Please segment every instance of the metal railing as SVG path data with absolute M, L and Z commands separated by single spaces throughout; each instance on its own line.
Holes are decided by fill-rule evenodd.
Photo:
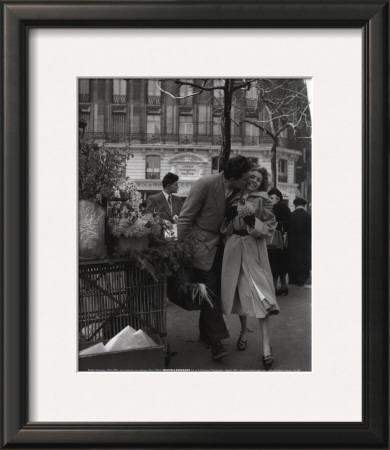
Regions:
M 187 146 L 196 145 L 201 146 L 218 145 L 222 144 L 222 135 L 205 135 L 171 134 L 163 135 L 159 133 L 134 133 L 112 132 L 108 133 L 100 132 L 85 132 L 83 138 L 84 141 L 98 142 L 135 144 L 156 145 L 166 144 Z M 269 136 L 245 137 L 234 136 L 231 141 L 234 144 L 251 147 L 265 146 L 270 147 L 272 144 L 272 140 Z M 286 147 L 287 140 L 281 139 L 277 147 Z
M 272 144 L 272 140 L 270 137 L 266 136 L 245 136 L 242 138 L 243 144 L 243 145 L 248 146 L 270 145 Z
M 193 97 L 188 97 L 180 99 L 179 100 L 180 106 L 192 106 L 193 104 Z
M 258 105 L 258 99 L 255 99 L 247 98 L 245 102 L 245 105 L 247 109 L 256 109 Z
M 278 174 L 278 182 L 285 183 L 287 183 L 288 179 L 287 174 Z
M 159 180 L 160 178 L 160 171 L 156 172 L 146 172 L 145 175 L 145 179 L 148 180 Z
M 127 99 L 126 96 L 127 95 L 113 95 L 112 99 L 112 103 L 117 104 L 126 104 Z
M 90 101 L 90 94 L 79 94 L 79 102 L 82 103 L 89 103 Z
M 159 95 L 148 95 L 148 105 L 157 105 L 157 106 L 161 105 L 161 96 Z

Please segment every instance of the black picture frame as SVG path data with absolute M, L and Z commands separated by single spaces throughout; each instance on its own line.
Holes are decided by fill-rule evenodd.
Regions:
M 27 1 L 1 1 L 2 40 L 1 83 L 1 243 L 1 407 L 1 445 L 5 448 L 161 448 L 280 448 L 284 447 L 311 448 L 389 448 L 389 363 L 388 254 L 388 135 L 389 75 L 388 71 L 389 1 L 272 1 L 157 1 L 39 1 Z M 363 288 L 363 419 L 361 423 L 93 423 L 31 423 L 28 417 L 28 359 L 27 342 L 29 269 L 28 264 L 28 140 L 27 93 L 28 31 L 36 27 L 171 27 L 251 28 L 255 27 L 278 28 L 360 28 L 363 36 L 363 203 Z M 346 216 L 342 230 L 347 234 L 349 225 Z

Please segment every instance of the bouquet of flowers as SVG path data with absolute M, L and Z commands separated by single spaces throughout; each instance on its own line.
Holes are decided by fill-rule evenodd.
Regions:
M 143 215 L 140 210 L 141 196 L 134 181 L 126 179 L 123 183 L 114 189 L 116 199 L 108 202 L 109 211 L 108 228 L 111 234 L 117 238 L 123 237 L 128 238 L 140 238 L 144 236 L 161 236 L 165 227 L 164 221 L 155 214 L 148 213 Z M 121 200 L 118 199 L 120 196 Z
M 117 196 L 119 198 L 120 185 L 125 188 L 132 185 L 128 180 L 123 178 L 123 169 L 126 159 L 130 159 L 130 155 L 124 154 L 118 150 L 108 148 L 103 145 L 93 144 L 81 141 L 79 149 L 79 199 L 84 199 L 93 200 L 105 206 L 107 200 Z
M 249 216 L 251 216 L 255 214 L 255 209 L 253 204 L 247 201 L 248 196 L 246 195 L 247 196 L 242 196 L 239 201 L 237 207 L 237 212 L 238 216 L 243 218 Z
M 209 303 L 210 307 L 214 308 L 213 293 L 202 283 L 198 283 L 193 276 L 192 261 L 192 256 L 193 248 L 198 241 L 193 233 L 189 233 L 186 239 L 181 241 L 175 240 L 167 240 L 161 241 L 159 245 L 152 247 L 145 251 L 136 255 L 138 265 L 142 270 L 146 270 L 156 281 L 162 276 L 168 275 L 167 280 L 167 294 L 170 301 L 187 310 L 195 310 L 200 309 L 202 303 L 205 302 Z
M 165 227 L 165 225 L 161 219 L 157 216 L 149 213 L 149 214 L 142 215 L 138 212 L 133 211 L 127 216 L 115 216 L 108 219 L 108 225 L 110 232 L 113 236 L 118 238 L 122 237 L 129 238 L 140 238 L 144 236 L 151 236 L 160 237 Z M 126 214 L 123 210 L 127 210 L 126 206 L 123 206 L 121 214 Z
M 114 195 L 114 200 L 109 200 L 108 205 L 109 216 L 108 223 L 108 227 L 112 235 L 116 237 L 130 237 L 129 230 L 136 222 L 140 215 L 140 210 L 141 196 L 134 181 L 127 179 L 119 186 L 113 186 L 112 188 Z M 122 197 L 122 201 L 118 199 Z

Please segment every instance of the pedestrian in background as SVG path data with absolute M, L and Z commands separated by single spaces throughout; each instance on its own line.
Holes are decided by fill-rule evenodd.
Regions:
M 178 182 L 179 178 L 178 175 L 168 172 L 164 177 L 162 181 L 163 190 L 160 193 L 149 196 L 145 212 L 148 213 L 156 213 L 163 219 L 176 224 L 180 213 L 182 205 L 182 201 L 180 197 L 175 195 L 177 192 L 179 187 Z
M 289 283 L 303 286 L 310 276 L 311 266 L 311 216 L 306 210 L 306 206 L 308 203 L 305 199 L 298 197 L 293 201 L 296 209 L 291 214 L 288 232 L 289 262 Z
M 288 245 L 285 243 L 282 249 L 268 247 L 268 252 L 276 293 L 277 295 L 288 296 L 287 275 L 289 268 L 289 254 Z M 280 190 L 276 188 L 273 188 L 268 191 L 269 198 L 273 206 L 272 211 L 275 216 L 277 223 L 276 230 L 281 232 L 286 238 L 289 227 L 291 212 L 288 206 L 283 203 L 283 196 Z M 280 289 L 277 289 L 279 278 L 280 280 Z
M 269 198 L 267 191 L 268 191 L 269 181 L 269 174 L 266 168 L 260 166 L 254 165 L 253 168 L 254 169 L 258 170 L 262 177 L 262 179 L 261 183 L 259 187 L 259 191 L 261 196 L 264 200 L 264 204 L 263 205 L 268 211 L 272 212 L 273 208 L 273 203 Z

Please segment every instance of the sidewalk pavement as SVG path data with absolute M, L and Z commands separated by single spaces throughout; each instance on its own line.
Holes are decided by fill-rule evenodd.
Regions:
M 167 312 L 167 341 L 169 346 L 170 358 L 167 370 L 195 370 L 232 371 L 236 370 L 249 371 L 255 371 L 264 370 L 261 359 L 262 355 L 261 334 L 258 320 L 252 317 L 248 318 L 248 325 L 249 331 L 247 349 L 242 352 L 236 350 L 236 343 L 240 333 L 240 324 L 238 316 L 224 316 L 227 327 L 230 333 L 230 338 L 223 340 L 223 344 L 229 352 L 228 356 L 216 361 L 212 360 L 210 346 L 199 340 L 198 320 L 200 311 L 187 311 L 168 301 Z M 280 309 L 279 315 L 271 316 L 270 321 L 271 344 L 275 360 L 272 371 L 311 371 L 311 285 L 300 287 L 293 285 L 289 285 L 289 296 L 277 296 Z

